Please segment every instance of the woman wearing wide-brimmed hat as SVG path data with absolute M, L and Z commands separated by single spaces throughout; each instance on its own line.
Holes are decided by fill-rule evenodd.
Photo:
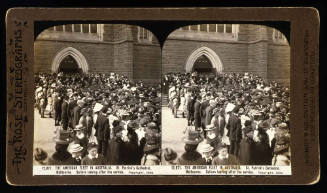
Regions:
M 113 126 L 113 137 L 109 142 L 109 144 L 107 150 L 107 154 L 106 152 L 108 164 L 113 165 L 121 165 L 123 161 L 123 155 L 122 151 L 124 142 L 122 139 L 122 132 L 124 129 L 123 127 L 119 125 L 120 123 L 120 121 L 118 120 L 114 120 L 112 124 Z
M 246 120 L 244 124 L 245 126 L 245 128 L 243 130 L 243 137 L 240 143 L 240 148 L 238 157 L 242 165 L 251 165 L 253 164 L 254 156 L 254 145 L 253 136 L 254 130 L 253 132 L 252 124 L 251 120 Z
M 48 162 L 49 165 L 71 165 L 73 161 L 71 155 L 67 150 L 69 144 L 72 140 L 72 138 L 70 138 L 70 132 L 61 129 L 57 129 L 56 133 L 56 137 L 53 138 L 56 144 L 55 149 L 56 147 L 56 150 L 49 159 Z
M 212 163 L 212 165 L 238 165 L 240 164 L 238 159 L 237 157 L 233 155 L 228 153 L 228 147 L 226 144 L 220 143 L 217 148 L 218 154 L 217 156 L 213 158 Z
M 206 165 L 207 163 L 202 159 L 202 155 L 197 151 L 198 144 L 203 141 L 203 139 L 198 131 L 197 131 L 190 129 L 189 129 L 186 134 L 186 135 L 183 139 L 185 145 L 184 147 L 185 151 L 177 160 L 177 164 L 180 165 Z
M 82 159 L 81 164 L 84 165 L 104 165 L 108 162 L 107 161 L 103 155 L 99 153 L 98 152 L 98 146 L 97 144 L 92 142 L 87 145 L 87 148 L 88 154 Z
M 255 140 L 256 138 L 254 145 L 254 150 L 253 152 L 254 156 L 253 163 L 255 165 L 271 165 L 271 161 L 273 156 L 272 148 L 269 145 L 269 138 L 266 132 L 263 127 L 258 127 L 257 137 L 254 137 Z M 264 125 L 263 123 L 262 126 Z
M 160 135 L 158 132 L 158 131 L 152 129 L 148 129 L 146 134 L 145 137 L 146 143 L 143 150 L 144 154 L 141 160 L 141 165 L 159 165 L 161 164 L 160 155 Z

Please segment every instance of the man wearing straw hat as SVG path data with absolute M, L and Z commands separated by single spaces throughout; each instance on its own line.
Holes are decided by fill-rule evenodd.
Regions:
M 202 155 L 203 160 L 205 161 L 207 165 L 212 165 L 213 153 L 214 149 L 215 148 L 210 145 L 211 144 L 206 143 L 202 145 L 201 144 L 199 151 Z
M 71 144 L 70 144 L 68 148 L 68 152 L 71 153 L 73 159 L 72 160 L 72 165 L 81 165 L 82 157 L 82 153 L 84 149 L 81 145 L 77 143 L 78 144 L 73 143 Z

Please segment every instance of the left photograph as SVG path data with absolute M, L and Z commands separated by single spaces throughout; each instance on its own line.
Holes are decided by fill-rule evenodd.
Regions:
M 34 41 L 34 60 L 35 90 L 33 165 L 159 165 L 161 161 L 161 52 L 159 43 L 155 36 L 148 30 L 142 27 L 124 24 L 81 24 L 70 24 L 53 26 L 41 32 Z

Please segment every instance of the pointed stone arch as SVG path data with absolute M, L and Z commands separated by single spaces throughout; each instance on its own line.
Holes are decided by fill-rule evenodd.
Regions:
M 218 55 L 211 49 L 207 47 L 203 46 L 204 47 L 201 47 L 192 52 L 191 54 L 188 58 L 186 62 L 185 68 L 186 72 L 192 72 L 193 67 L 195 62 L 200 56 L 205 55 L 210 61 L 213 67 L 214 68 L 215 68 L 218 73 L 222 72 L 223 70 L 223 65 Z
M 69 55 L 73 57 L 76 61 L 79 67 L 82 69 L 83 73 L 88 73 L 89 67 L 88 69 L 88 64 L 86 59 L 82 53 L 76 49 L 72 47 L 66 47 L 58 52 L 52 61 L 52 67 L 51 71 L 54 73 L 58 72 L 58 71 L 60 64 L 65 57 Z

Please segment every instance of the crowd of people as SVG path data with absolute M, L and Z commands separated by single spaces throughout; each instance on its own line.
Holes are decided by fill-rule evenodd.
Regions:
M 115 73 L 105 74 L 101 74 L 65 73 L 61 72 L 52 74 L 48 73 L 39 73 L 35 74 L 35 106 L 41 118 L 53 119 L 53 128 L 46 125 L 37 125 L 43 129 L 57 128 L 52 132 L 56 133 L 52 140 L 55 145 L 55 151 L 52 155 L 48 155 L 41 147 L 36 147 L 34 152 L 35 164 L 48 165 L 159 165 L 161 161 L 160 153 L 161 141 L 161 85 L 152 85 L 146 84 L 141 81 L 133 82 L 126 77 Z
M 273 81 L 270 82 L 258 76 L 248 73 L 239 73 L 199 74 L 195 72 L 191 73 L 169 73 L 164 75 L 162 80 L 163 90 L 168 96 L 169 103 L 169 107 L 174 118 L 187 118 L 187 125 L 185 130 L 184 145 L 185 152 L 179 157 L 173 149 L 167 148 L 163 150 L 163 156 L 166 164 L 197 165 L 290 165 L 291 154 L 290 153 L 290 125 L 289 121 L 290 115 L 290 103 L 289 88 Z

